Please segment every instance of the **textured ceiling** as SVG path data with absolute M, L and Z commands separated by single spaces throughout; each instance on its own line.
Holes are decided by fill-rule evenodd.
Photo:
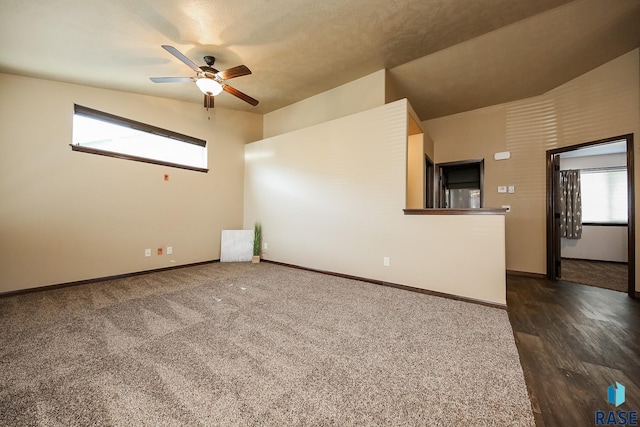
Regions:
M 202 103 L 201 94 L 193 83 L 153 84 L 149 76 L 192 76 L 192 71 L 161 48 L 162 44 L 173 45 L 199 65 L 204 65 L 203 55 L 215 55 L 218 70 L 245 63 L 254 74 L 229 81 L 233 86 L 261 101 L 259 107 L 252 107 L 224 92 L 216 98 L 216 106 L 266 113 L 384 68 L 388 69 L 398 92 L 409 99 L 421 120 L 539 94 L 637 47 L 640 42 L 640 0 L 407 0 L 400 2 L 384 0 L 238 0 L 50 0 L 44 1 L 0 0 L 0 72 L 11 73 Z

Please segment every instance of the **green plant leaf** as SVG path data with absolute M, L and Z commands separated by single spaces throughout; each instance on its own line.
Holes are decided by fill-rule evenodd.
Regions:
M 260 223 L 256 222 L 254 226 L 254 234 L 253 251 L 253 255 L 258 257 L 261 253 L 262 232 L 262 228 Z

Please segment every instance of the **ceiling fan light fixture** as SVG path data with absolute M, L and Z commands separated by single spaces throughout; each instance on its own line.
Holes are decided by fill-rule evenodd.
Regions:
M 257 106 L 259 101 L 225 83 L 227 80 L 252 74 L 250 69 L 244 65 L 240 65 L 223 71 L 218 71 L 212 67 L 216 58 L 209 56 L 205 57 L 206 66 L 198 66 L 192 61 L 172 46 L 166 45 L 161 45 L 165 50 L 197 73 L 194 77 L 152 77 L 151 80 L 155 83 L 163 83 L 191 81 L 196 83 L 197 87 L 204 93 L 204 104 L 205 108 L 213 108 L 213 97 L 224 91 L 253 106 Z
M 196 81 L 196 84 L 201 91 L 205 94 L 212 96 L 218 95 L 222 92 L 223 88 L 218 82 L 214 80 L 209 78 L 204 77 L 200 78 Z

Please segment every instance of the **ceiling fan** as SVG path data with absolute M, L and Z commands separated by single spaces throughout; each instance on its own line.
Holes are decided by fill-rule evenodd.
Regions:
M 226 80 L 251 74 L 250 69 L 244 65 L 240 65 L 223 71 L 219 71 L 213 67 L 216 58 L 212 56 L 204 56 L 207 66 L 198 66 L 174 47 L 167 45 L 162 45 L 162 47 L 197 73 L 194 77 L 151 77 L 150 79 L 155 83 L 168 83 L 193 81 L 204 94 L 204 107 L 208 109 L 214 107 L 214 97 L 223 91 L 229 93 L 254 106 L 258 105 L 259 101 L 226 84 Z

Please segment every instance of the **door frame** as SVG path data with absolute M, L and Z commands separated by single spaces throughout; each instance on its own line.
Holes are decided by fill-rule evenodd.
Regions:
M 435 163 L 431 160 L 427 154 L 425 154 L 425 208 L 435 208 Z
M 560 236 L 556 229 L 554 215 L 556 199 L 554 180 L 554 158 L 559 154 L 595 145 L 600 145 L 626 139 L 627 150 L 626 155 L 627 170 L 628 234 L 628 295 L 633 298 L 638 297 L 635 288 L 635 203 L 633 134 L 627 134 L 616 137 L 578 144 L 546 151 L 546 222 L 547 254 L 547 280 L 557 281 L 556 273 L 556 264 L 560 259 Z

